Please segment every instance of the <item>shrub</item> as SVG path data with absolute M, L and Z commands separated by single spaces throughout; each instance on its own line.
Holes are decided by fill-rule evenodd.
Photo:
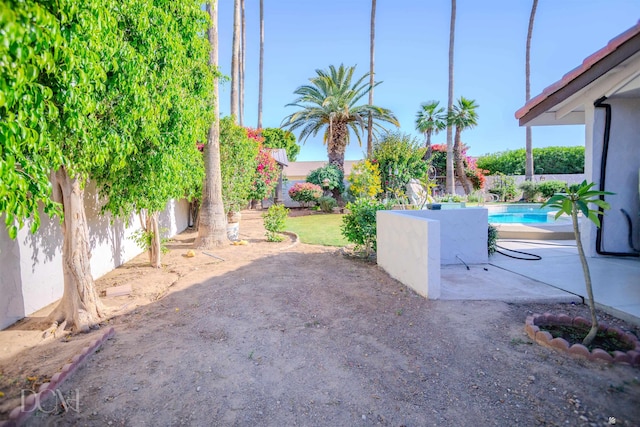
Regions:
M 572 147 L 553 147 L 533 148 L 534 168 L 534 174 L 576 174 L 584 172 L 584 147 L 580 146 Z M 518 149 L 516 150 L 509 150 L 485 155 L 478 158 L 477 162 L 478 168 L 488 170 L 490 174 L 503 173 L 509 175 L 523 175 L 525 172 L 525 165 L 526 153 L 525 149 Z
M 497 243 L 498 231 L 496 227 L 490 224 L 488 226 L 488 255 L 491 255 L 495 253 L 497 249 Z
M 262 147 L 260 147 L 257 159 L 257 166 L 255 170 L 252 184 L 249 195 L 250 199 L 257 200 L 262 200 L 270 196 L 273 192 L 278 183 L 280 169 L 271 154 L 269 149 Z
M 499 196 L 500 200 L 506 202 L 515 198 L 518 191 L 515 182 L 515 178 L 499 173 L 494 181 L 493 187 L 488 191 Z
M 381 177 L 382 190 L 390 197 L 400 198 L 404 195 L 404 191 L 407 183 L 414 178 L 420 180 L 426 174 L 428 167 L 428 163 L 423 160 L 426 150 L 416 138 L 408 134 L 404 134 L 400 132 L 389 132 L 375 142 L 372 155 L 370 159 L 371 163 L 378 164 Z
M 348 191 L 351 194 L 356 198 L 363 197 L 376 198 L 376 196 L 382 192 L 379 165 L 369 160 L 364 160 L 355 164 L 347 180 L 350 184 Z
M 284 230 L 285 226 L 285 221 L 288 215 L 289 211 L 284 205 L 278 204 L 272 204 L 269 208 L 262 216 L 264 220 L 264 226 L 266 230 L 266 237 L 269 242 L 278 242 L 283 240 L 284 238 L 278 233 Z
M 339 189 L 340 193 L 344 191 L 344 173 L 336 165 L 328 164 L 320 168 L 312 170 L 306 178 L 306 182 L 315 184 L 321 187 L 321 189 L 326 189 L 332 191 L 335 189 Z
M 299 203 L 303 206 L 307 206 L 309 204 L 318 200 L 323 195 L 323 191 L 321 187 L 312 183 L 307 182 L 303 183 L 296 183 L 289 189 L 288 193 L 291 199 Z
M 565 181 L 557 180 L 551 180 L 547 181 L 543 181 L 538 184 L 538 189 L 544 198 L 550 198 L 556 193 L 562 192 L 565 188 L 567 183 Z
M 373 251 L 377 250 L 376 233 L 376 211 L 386 209 L 385 204 L 368 198 L 360 198 L 345 207 L 351 212 L 343 216 L 343 222 L 341 226 L 341 233 L 348 241 L 356 245 L 356 250 L 363 250 L 367 256 Z
M 539 187 L 537 183 L 533 181 L 525 181 L 518 186 L 523 192 L 523 198 L 528 202 L 532 202 L 536 201 L 537 197 L 540 193 Z
M 296 142 L 296 137 L 292 132 L 278 128 L 263 128 L 260 135 L 264 138 L 264 146 L 270 148 L 282 148 L 286 151 L 288 160 L 294 162 L 300 151 L 300 146 Z
M 323 196 L 318 199 L 318 204 L 321 210 L 322 211 L 326 213 L 331 213 L 333 210 L 333 208 L 337 207 L 337 201 L 333 197 L 327 196 Z

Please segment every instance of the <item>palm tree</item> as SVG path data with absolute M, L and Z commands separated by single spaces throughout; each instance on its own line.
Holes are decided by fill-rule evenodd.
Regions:
M 530 59 L 531 41 L 538 0 L 533 0 L 528 29 L 526 44 L 526 72 L 525 70 L 526 78 L 526 102 L 530 101 Z M 530 126 L 526 126 L 526 152 L 525 175 L 525 179 L 529 181 L 533 180 L 534 170 L 532 147 L 532 131 Z
M 226 231 L 226 218 L 222 196 L 222 185 L 220 161 L 218 80 L 216 76 L 212 95 L 215 117 L 208 133 L 208 140 L 204 150 L 205 176 L 201 209 L 199 216 L 198 236 L 195 242 L 195 247 L 204 248 L 221 247 L 228 243 Z M 207 8 L 211 21 L 208 36 L 211 48 L 210 50 L 209 63 L 212 69 L 217 70 L 218 64 L 218 19 L 217 0 L 212 0 L 207 3 Z
M 262 128 L 262 115 L 263 93 L 263 81 L 264 59 L 264 7 L 263 0 L 259 0 L 260 16 L 260 42 L 259 75 L 259 83 L 258 106 L 258 117 L 257 128 L 260 129 Z
M 353 83 L 353 76 L 356 66 L 346 67 L 342 64 L 337 68 L 332 65 L 326 70 L 316 70 L 317 76 L 310 78 L 310 84 L 298 87 L 294 93 L 299 96 L 293 103 L 286 105 L 300 108 L 299 110 L 284 119 L 282 125 L 288 127 L 291 132 L 300 128 L 299 140 L 304 141 L 310 136 L 316 136 L 322 129 L 324 133 L 323 142 L 327 144 L 328 157 L 329 163 L 337 166 L 340 170 L 344 171 L 344 157 L 346 148 L 350 141 L 350 130 L 354 133 L 361 145 L 361 131 L 364 132 L 368 123 L 368 114 L 371 113 L 373 126 L 379 129 L 383 127 L 377 122 L 386 122 L 399 126 L 398 120 L 390 110 L 367 104 L 357 104 L 373 87 L 367 82 L 368 72 Z
M 241 35 L 240 54 L 239 61 L 240 59 L 239 70 L 239 124 L 243 127 L 244 117 L 244 107 L 245 85 L 245 72 L 246 50 L 246 31 L 245 8 L 245 0 L 240 0 L 241 16 Z
M 374 82 L 374 68 L 375 62 L 374 58 L 375 44 L 375 22 L 376 4 L 376 0 L 372 0 L 370 30 L 370 61 L 369 82 L 371 89 L 369 92 L 369 105 L 373 105 L 373 96 L 374 92 L 373 88 Z M 368 121 L 367 150 L 367 155 L 370 156 L 373 151 L 373 133 L 372 114 L 369 112 Z
M 474 100 L 464 98 L 460 97 L 457 102 L 448 118 L 448 122 L 450 126 L 455 126 L 455 133 L 454 146 L 456 165 L 455 171 L 458 179 L 463 186 L 466 194 L 470 194 L 473 190 L 473 187 L 465 172 L 464 161 L 462 150 L 461 135 L 463 130 L 472 128 L 477 125 L 478 115 L 476 111 L 478 107 Z
M 447 124 L 445 111 L 443 107 L 439 107 L 439 101 L 432 100 L 422 104 L 416 116 L 416 129 L 425 135 L 425 146 L 427 149 L 425 156 L 425 161 L 431 157 L 431 138 L 432 134 L 436 134 L 448 127 Z
M 236 122 L 236 124 L 239 117 L 239 81 L 240 73 L 239 69 L 240 55 L 240 23 L 241 19 L 240 14 L 240 0 L 234 0 L 234 13 L 233 28 L 232 51 L 231 76 L 230 107 L 230 113 Z
M 448 95 L 447 113 L 449 116 L 452 112 L 454 95 L 454 56 L 455 34 L 456 6 L 456 0 L 451 0 L 451 12 L 449 46 Z M 446 168 L 446 192 L 450 194 L 455 194 L 454 165 L 454 150 L 452 138 L 452 129 L 451 125 L 447 125 L 447 145 Z

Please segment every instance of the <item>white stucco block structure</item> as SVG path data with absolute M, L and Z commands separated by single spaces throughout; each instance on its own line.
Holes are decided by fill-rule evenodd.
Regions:
M 392 277 L 415 291 L 426 298 L 435 299 L 440 298 L 440 222 L 423 217 L 406 214 L 411 211 L 377 211 L 377 264 Z

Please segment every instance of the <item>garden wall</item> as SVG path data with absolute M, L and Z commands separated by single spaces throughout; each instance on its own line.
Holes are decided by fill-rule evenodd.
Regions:
M 63 290 L 62 257 L 62 235 L 58 220 L 52 220 L 42 213 L 42 224 L 36 234 L 29 233 L 29 223 L 19 231 L 18 236 L 15 240 L 10 239 L 4 227 L 0 231 L 0 329 L 6 327 L 57 300 L 62 296 Z M 127 226 L 123 220 L 115 220 L 112 224 L 110 215 L 100 215 L 100 205 L 93 185 L 88 185 L 85 194 L 85 201 L 91 253 L 91 266 L 93 277 L 98 278 L 143 252 L 130 238 L 134 232 L 140 228 L 137 216 L 131 217 L 131 225 Z M 189 213 L 189 204 L 184 200 L 168 202 L 166 210 L 160 214 L 160 227 L 168 229 L 167 235 L 173 236 L 188 227 Z

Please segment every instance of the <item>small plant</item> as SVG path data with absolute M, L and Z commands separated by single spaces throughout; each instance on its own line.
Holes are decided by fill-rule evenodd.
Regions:
M 264 226 L 267 231 L 266 232 L 267 241 L 272 242 L 279 242 L 285 239 L 279 233 L 283 231 L 285 227 L 285 222 L 288 215 L 289 211 L 284 205 L 278 204 L 272 204 L 269 208 L 262 216 L 264 220 Z
M 331 213 L 333 210 L 333 208 L 337 207 L 337 201 L 333 197 L 327 196 L 323 196 L 318 199 L 318 205 L 321 211 L 327 213 Z
M 356 250 L 362 250 L 368 256 L 377 249 L 376 240 L 376 211 L 386 209 L 385 204 L 368 198 L 361 198 L 345 206 L 351 213 L 344 215 L 341 230 L 342 235 L 350 242 L 356 244 Z
M 323 191 L 321 187 L 312 183 L 306 182 L 304 183 L 296 183 L 289 189 L 288 193 L 291 199 L 299 203 L 304 207 L 308 206 L 311 203 L 317 202 L 319 198 L 323 196 Z
M 130 237 L 139 247 L 145 251 L 149 251 L 151 247 L 154 236 L 153 231 L 146 231 L 142 228 L 135 231 Z M 161 237 L 160 242 L 161 244 L 160 249 L 162 254 L 166 254 L 170 250 L 166 247 L 166 243 L 170 241 L 170 239 L 166 237 Z M 160 234 L 162 235 L 168 232 L 167 228 L 160 229 Z
M 462 196 L 457 194 L 445 194 L 436 198 L 440 202 L 446 202 L 459 203 L 464 201 L 466 199 Z
M 567 182 L 558 180 L 550 180 L 548 181 L 543 181 L 538 184 L 538 188 L 543 198 L 547 199 L 551 197 L 556 193 L 559 193 L 563 191 L 567 185 Z
M 589 183 L 585 180 L 581 184 L 569 187 L 565 182 L 564 193 L 560 193 L 553 196 L 541 206 L 549 206 L 559 209 L 555 216 L 556 219 L 563 214 L 570 215 L 572 219 L 575 238 L 578 251 L 582 266 L 589 303 L 591 318 L 591 328 L 583 341 L 583 345 L 588 347 L 597 335 L 598 329 L 598 323 L 590 273 L 589 268 L 582 244 L 580 231 L 578 221 L 578 211 L 582 212 L 583 216 L 589 219 L 598 227 L 600 227 L 600 222 L 599 215 L 602 215 L 604 210 L 610 209 L 610 205 L 601 198 L 601 196 L 614 194 L 609 192 L 590 190 L 596 183 Z M 590 209 L 589 204 L 593 204 L 599 207 L 597 210 Z
M 498 195 L 501 201 L 506 202 L 515 198 L 518 191 L 515 182 L 515 178 L 505 175 L 501 173 L 498 173 L 489 192 Z
M 533 181 L 525 181 L 519 185 L 519 189 L 523 190 L 523 197 L 526 202 L 536 202 L 537 196 L 541 193 L 539 187 L 537 183 Z
M 491 255 L 495 253 L 497 249 L 497 243 L 498 231 L 496 227 L 490 224 L 488 226 L 488 239 L 487 243 L 488 247 L 488 255 Z

